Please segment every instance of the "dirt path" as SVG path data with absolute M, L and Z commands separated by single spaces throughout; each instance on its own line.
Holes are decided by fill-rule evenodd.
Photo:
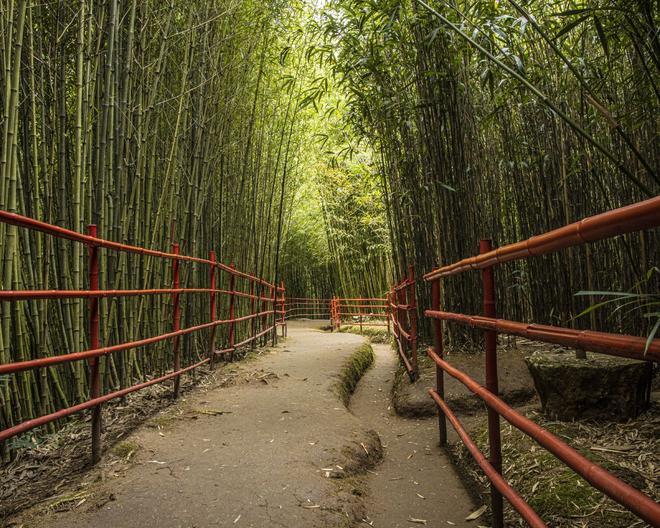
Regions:
M 459 526 L 476 526 L 477 523 L 463 520 L 477 508 L 470 498 L 446 455 L 438 446 L 437 421 L 431 418 L 419 420 L 400 418 L 391 408 L 391 389 L 397 367 L 397 358 L 389 346 L 373 344 L 376 357 L 375 364 L 362 379 L 351 401 L 350 409 L 366 426 L 374 429 L 379 435 L 384 448 L 384 460 L 369 475 L 367 483 L 370 493 L 367 505 L 367 519 L 376 528 L 406 528 L 416 525 L 408 519 L 426 520 L 426 527 Z
M 377 527 L 416 526 L 405 521 L 410 516 L 428 520 L 427 526 L 447 526 L 446 520 L 458 524 L 473 507 L 448 463 L 434 446 L 432 424 L 397 419 L 386 411 L 395 359 L 384 346 L 375 346 L 378 361 L 359 389 L 352 413 L 344 407 L 333 388 L 344 363 L 365 341 L 354 334 L 329 334 L 296 322 L 289 327 L 289 339 L 256 360 L 240 366 L 252 382 L 191 394 L 128 438 L 123 444 L 136 447 L 129 463 L 107 463 L 98 472 L 98 482 L 91 482 L 66 511 L 57 513 L 38 509 L 15 520 L 16 526 L 63 527 L 225 527 L 353 527 L 368 515 Z M 381 444 L 370 429 L 377 429 L 387 446 L 387 458 L 368 479 L 364 470 L 374 464 Z M 411 508 L 404 508 L 410 498 Z

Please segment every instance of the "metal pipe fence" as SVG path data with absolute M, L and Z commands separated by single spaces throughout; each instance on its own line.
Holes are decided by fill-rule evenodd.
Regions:
M 92 462 L 97 462 L 101 455 L 101 407 L 104 403 L 158 383 L 174 379 L 173 398 L 179 395 L 181 375 L 227 355 L 231 358 L 238 349 L 250 345 L 255 346 L 259 338 L 277 340 L 277 326 L 283 326 L 282 334 L 286 336 L 286 325 L 284 319 L 284 284 L 278 287 L 262 278 L 237 270 L 233 264 L 227 265 L 216 261 L 215 253 L 211 250 L 207 259 L 180 254 L 179 245 L 174 243 L 169 253 L 97 238 L 96 226 L 89 226 L 87 235 L 9 212 L 0 211 L 1 222 L 85 245 L 88 249 L 88 276 L 89 288 L 85 290 L 42 290 L 0 291 L 0 302 L 8 303 L 31 300 L 88 299 L 88 335 L 89 349 L 81 351 L 64 351 L 60 354 L 0 364 L 0 375 L 14 375 L 29 370 L 46 368 L 78 361 L 88 360 L 89 400 L 31 419 L 25 420 L 0 431 L 0 442 L 73 414 L 91 409 L 92 445 Z M 108 346 L 101 346 L 99 299 L 169 295 L 171 302 L 171 332 Z M 163 341 L 170 341 L 172 349 L 172 372 L 103 395 L 99 359 L 123 351 L 139 349 Z M 102 289 L 99 283 L 100 267 L 99 250 L 129 253 L 168 260 L 171 265 L 172 287 L 128 290 Z M 204 294 L 209 298 L 209 321 L 181 329 L 182 312 L 181 295 Z M 207 357 L 187 366 L 181 366 L 180 337 L 205 330 L 209 330 L 209 348 Z M 208 267 L 210 288 L 181 287 L 181 265 L 191 263 Z M 221 350 L 216 349 L 216 330 L 220 327 L 227 327 L 226 339 Z M 228 312 L 221 317 L 219 298 L 227 298 Z M 217 281 L 223 272 L 229 289 L 216 288 Z M 239 332 L 243 339 L 236 343 Z M 43 351 L 34 350 L 35 357 Z
M 503 528 L 503 496 L 530 526 L 545 526 L 544 522 L 506 482 L 502 473 L 500 429 L 500 416 L 541 445 L 592 485 L 652 526 L 660 526 L 660 506 L 649 497 L 583 456 L 561 439 L 522 415 L 501 400 L 498 395 L 497 334 L 516 335 L 543 342 L 560 344 L 578 349 L 640 360 L 660 361 L 660 341 L 616 334 L 525 323 L 498 319 L 496 313 L 495 284 L 495 268 L 500 264 L 544 254 L 620 235 L 660 226 L 660 196 L 642 202 L 594 216 L 520 242 L 493 249 L 489 240 L 480 241 L 480 254 L 431 271 L 423 277 L 432 286 L 432 307 L 423 313 L 433 320 L 434 346 L 427 352 L 436 365 L 436 388 L 428 390 L 439 409 L 439 433 L 441 446 L 447 443 L 446 418 L 450 422 L 491 483 L 491 508 L 494 528 Z M 486 387 L 482 386 L 469 376 L 453 366 L 444 359 L 442 321 L 466 325 L 483 330 L 485 335 L 486 371 Z M 489 455 L 488 459 L 480 452 L 444 399 L 444 373 L 460 381 L 486 404 L 488 411 L 488 429 Z M 473 316 L 443 311 L 441 307 L 440 280 L 469 270 L 482 270 L 483 316 Z
M 331 299 L 302 297 L 285 298 L 285 319 L 330 319 L 330 305 Z
M 417 326 L 417 306 L 415 289 L 416 285 L 414 270 L 413 266 L 409 266 L 407 277 L 391 287 L 387 295 L 387 311 L 394 335 L 399 356 L 412 382 L 417 381 L 419 374 L 417 348 L 418 343 Z
M 361 332 L 367 327 L 382 327 L 387 328 L 389 335 L 390 329 L 387 302 L 386 298 L 344 298 L 334 297 L 330 302 L 331 323 L 334 330 L 340 330 L 342 326 L 358 326 Z

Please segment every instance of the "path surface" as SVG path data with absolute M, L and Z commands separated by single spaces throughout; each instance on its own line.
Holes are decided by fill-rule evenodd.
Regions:
M 38 517 L 38 523 L 26 522 L 24 526 L 133 528 L 137 527 L 273 527 L 301 528 L 358 526 L 349 520 L 366 518 L 377 527 L 420 526 L 406 521 L 410 517 L 426 519 L 428 527 L 448 526 L 447 520 L 458 526 L 473 507 L 445 457 L 435 448 L 433 423 L 401 420 L 386 410 L 396 360 L 385 346 L 376 346 L 377 362 L 358 390 L 351 412 L 344 407 L 333 389 L 342 366 L 364 341 L 360 336 L 340 333 L 329 334 L 299 323 L 290 324 L 288 340 L 257 359 L 238 367 L 253 373 L 252 382 L 190 394 L 174 407 L 171 421 L 162 421 L 162 427 L 142 427 L 127 440 L 140 446 L 124 470 L 106 469 L 101 482 L 91 485 L 83 501 L 72 510 Z M 349 478 L 331 478 L 350 466 L 351 453 L 374 450 L 374 436 L 368 430 L 377 429 L 386 445 L 386 460 L 369 472 Z
M 428 527 L 455 526 L 475 526 L 475 522 L 468 522 L 464 520 L 476 508 L 454 470 L 448 457 L 438 446 L 437 419 L 418 420 L 402 418 L 396 415 L 391 405 L 391 389 L 397 367 L 397 358 L 394 351 L 387 345 L 373 344 L 376 357 L 375 364 L 362 379 L 351 401 L 350 409 L 366 426 L 374 429 L 380 437 L 384 448 L 384 460 L 370 474 L 367 484 L 370 491 L 370 499 L 367 505 L 367 519 L 375 528 L 407 528 L 413 525 L 409 519 L 425 520 Z

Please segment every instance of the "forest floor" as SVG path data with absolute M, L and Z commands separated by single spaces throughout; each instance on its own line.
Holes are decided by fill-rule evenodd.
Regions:
M 137 526 L 190 527 L 242 526 L 329 527 L 368 525 L 380 527 L 475 525 L 462 520 L 476 508 L 446 456 L 436 446 L 434 420 L 409 420 L 395 416 L 388 403 L 397 363 L 394 353 L 385 345 L 374 345 L 376 362 L 359 386 L 347 409 L 341 401 L 340 379 L 347 366 L 363 348 L 364 338 L 353 334 L 325 333 L 312 323 L 291 323 L 288 338 L 253 361 L 239 365 L 240 377 L 249 382 L 193 391 L 116 445 L 98 467 L 88 473 L 73 489 L 61 489 L 55 497 L 7 521 L 7 526 L 73 527 L 104 526 L 116 528 Z

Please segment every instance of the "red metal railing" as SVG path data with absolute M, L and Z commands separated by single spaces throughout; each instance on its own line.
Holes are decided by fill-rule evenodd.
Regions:
M 393 333 L 395 337 L 398 352 L 402 362 L 407 371 L 410 378 L 413 382 L 418 378 L 417 335 L 417 311 L 414 268 L 409 265 L 408 276 L 403 280 L 393 286 L 387 295 L 388 316 L 391 321 Z
M 317 298 L 311 298 L 294 297 L 285 299 L 285 319 L 298 319 L 302 318 L 317 319 L 330 319 L 330 305 L 331 299 Z
M 181 375 L 213 361 L 216 357 L 230 354 L 232 358 L 235 351 L 248 345 L 254 346 L 259 339 L 271 336 L 274 343 L 277 337 L 277 326 L 283 326 L 283 335 L 287 335 L 284 319 L 284 284 L 277 288 L 269 282 L 216 261 L 215 253 L 211 250 L 209 259 L 180 255 L 178 244 L 174 244 L 170 253 L 133 246 L 98 238 L 95 226 L 89 226 L 88 234 L 83 234 L 5 211 L 0 211 L 0 222 L 28 229 L 86 245 L 89 252 L 88 264 L 89 290 L 46 290 L 0 291 L 0 301 L 8 302 L 36 299 L 65 299 L 80 298 L 89 300 L 89 349 L 36 359 L 0 364 L 0 374 L 6 375 L 83 360 L 89 360 L 89 400 L 18 424 L 0 431 L 0 443 L 35 428 L 88 409 L 92 409 L 92 462 L 99 461 L 101 453 L 101 404 L 158 383 L 174 379 L 173 395 L 177 398 Z M 170 295 L 172 300 L 172 332 L 128 342 L 102 347 L 100 343 L 99 320 L 99 298 Z M 171 339 L 173 354 L 172 372 L 154 379 L 102 395 L 99 363 L 101 358 L 118 352 L 140 348 Z M 172 288 L 132 290 L 101 290 L 99 283 L 99 249 L 105 249 L 171 260 Z M 181 311 L 180 298 L 181 294 L 209 294 L 210 321 L 187 328 L 181 328 Z M 181 366 L 179 337 L 209 329 L 209 357 L 185 367 Z M 195 263 L 209 267 L 210 288 L 186 288 L 180 286 L 180 267 L 182 263 Z M 216 329 L 221 326 L 227 326 L 227 338 L 224 349 L 216 350 Z M 219 318 L 218 295 L 229 297 L 227 318 Z M 229 278 L 229 289 L 218 289 L 215 284 L 219 274 L 225 272 Z M 243 300 L 244 315 L 236 316 L 237 300 Z M 236 287 L 236 280 L 249 285 L 248 292 Z
M 433 319 L 434 347 L 428 350 L 428 355 L 437 365 L 436 390 L 428 390 L 439 408 L 439 429 L 441 446 L 447 442 L 446 417 L 491 482 L 491 504 L 494 528 L 503 527 L 503 495 L 530 526 L 541 527 L 546 525 L 523 499 L 505 480 L 502 475 L 500 428 L 499 417 L 503 417 L 562 461 L 593 486 L 653 526 L 660 526 L 660 506 L 647 496 L 587 459 L 560 439 L 514 410 L 498 397 L 496 338 L 498 332 L 595 352 L 637 359 L 660 361 L 660 339 L 652 340 L 645 355 L 645 338 L 524 323 L 497 319 L 495 307 L 494 269 L 496 265 L 641 230 L 660 226 L 660 197 L 597 215 L 529 239 L 493 250 L 489 240 L 481 240 L 479 255 L 434 270 L 423 277 L 432 284 L 432 307 L 424 314 Z M 443 357 L 442 320 L 484 329 L 486 360 L 486 387 L 481 386 L 466 374 L 451 366 Z M 483 456 L 444 400 L 444 372 L 461 382 L 486 403 L 488 408 L 489 458 Z M 481 270 L 483 287 L 483 316 L 471 316 L 441 311 L 439 279 L 469 270 Z
M 365 327 L 386 327 L 390 333 L 387 299 L 379 298 L 340 298 L 334 297 L 331 301 L 330 309 L 331 315 L 331 322 L 333 329 L 338 330 L 343 326 L 359 326 L 361 333 Z M 346 320 L 351 320 L 347 324 Z

